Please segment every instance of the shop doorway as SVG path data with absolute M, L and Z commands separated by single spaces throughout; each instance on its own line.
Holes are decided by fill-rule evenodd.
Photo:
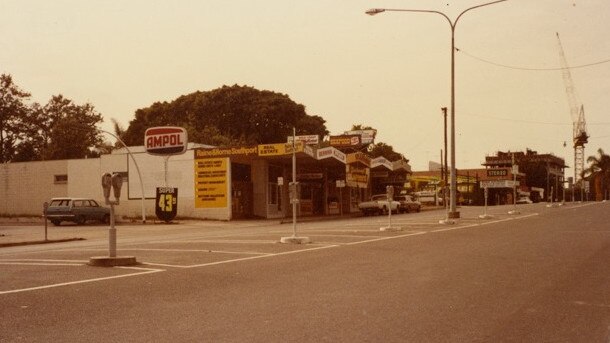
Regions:
M 246 164 L 234 163 L 231 164 L 232 184 L 232 217 L 236 219 L 253 218 L 253 185 L 251 179 L 251 166 Z

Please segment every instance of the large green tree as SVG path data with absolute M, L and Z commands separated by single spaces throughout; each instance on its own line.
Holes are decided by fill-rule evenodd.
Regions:
M 374 158 L 382 156 L 391 161 L 396 161 L 402 159 L 408 160 L 402 154 L 395 151 L 392 145 L 382 142 L 376 142 L 378 143 L 371 144 L 364 147 L 371 157 Z M 373 127 L 362 124 L 353 124 L 351 129 L 352 131 L 361 130 L 373 130 L 377 131 Z
M 103 121 L 101 115 L 95 111 L 94 107 L 90 104 L 77 105 L 71 100 L 60 95 L 52 97 L 45 106 L 35 103 L 29 109 L 30 114 L 23 127 L 26 137 L 17 145 L 16 161 L 48 160 L 81 158 L 97 156 L 97 152 L 93 149 L 103 144 L 103 139 L 95 126 Z
M 30 94 L 20 89 L 13 81 L 11 76 L 3 73 L 0 77 L 0 163 L 11 161 L 16 153 L 16 147 L 17 143 L 24 138 L 23 130 L 24 120 L 27 117 L 28 111 L 27 105 L 23 102 L 30 97 Z
M 172 125 L 181 126 L 187 129 L 190 141 L 212 145 L 251 144 L 285 142 L 287 136 L 292 135 L 292 128 L 296 126 L 297 134 L 316 134 L 324 137 L 328 132 L 325 126 L 325 121 L 322 117 L 307 114 L 303 105 L 295 103 L 288 95 L 265 90 L 260 90 L 247 86 L 233 85 L 204 92 L 198 91 L 178 98 L 171 102 L 157 102 L 147 108 L 137 110 L 124 135 L 125 142 L 129 145 L 142 145 L 146 128 L 155 126 Z
M 394 161 L 404 159 L 404 157 L 402 154 L 395 152 L 393 146 L 387 144 L 382 142 L 378 142 L 373 145 L 369 148 L 369 153 L 372 158 L 375 158 L 381 156 L 385 157 L 388 161 Z

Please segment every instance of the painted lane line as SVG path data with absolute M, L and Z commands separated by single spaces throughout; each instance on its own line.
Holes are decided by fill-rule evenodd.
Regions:
M 149 262 L 141 262 L 142 265 L 156 266 L 160 267 L 177 268 L 181 268 L 183 269 L 190 268 L 189 265 L 178 265 L 168 264 Z
M 88 260 L 66 260 L 46 259 L 0 259 L 1 262 L 49 262 L 70 263 L 88 263 Z
M 307 233 L 313 235 L 311 236 L 322 237 L 337 237 L 356 238 L 366 238 L 385 237 L 383 236 L 377 236 L 357 235 L 349 235 L 329 234 L 325 234 L 311 233 L 309 232 Z M 378 233 L 379 231 L 377 230 L 376 232 Z M 318 243 L 322 243 L 320 242 L 315 242 Z
M 64 263 L 54 263 L 34 262 L 0 262 L 0 265 L 20 265 L 41 266 L 83 266 L 84 264 Z
M 530 214 L 517 217 L 511 217 L 492 221 L 488 221 L 484 222 L 461 226 L 432 230 L 429 232 L 432 233 L 443 232 L 457 230 L 470 228 L 477 227 L 494 224 L 504 222 L 521 219 L 528 218 L 540 215 L 537 213 L 532 213 L 534 214 Z
M 187 242 L 196 243 L 222 243 L 241 244 L 278 244 L 279 240 L 276 241 L 272 240 L 191 240 Z
M 173 249 L 151 248 L 121 248 L 120 251 L 149 251 L 172 252 L 192 252 L 215 253 L 235 254 L 258 255 L 263 255 L 268 253 L 257 252 L 243 251 L 225 251 L 205 249 Z M 87 249 L 90 250 L 108 250 L 106 249 Z
M 276 253 L 265 255 L 256 256 L 241 258 L 234 259 L 221 261 L 187 266 L 187 268 L 205 267 L 210 266 L 225 264 L 244 261 L 265 258 L 280 256 L 285 255 L 294 254 L 313 251 L 332 248 L 339 245 L 329 245 L 327 246 L 323 246 L 307 249 L 303 249 L 286 252 Z
M 208 263 L 189 265 L 177 265 L 157 263 L 147 262 L 143 262 L 142 265 L 147 265 L 165 267 L 170 267 L 186 269 L 191 268 L 204 267 L 231 263 L 251 260 L 278 256 L 298 253 L 311 251 L 330 248 L 340 246 L 333 243 L 333 245 L 326 245 L 318 247 L 306 249 L 302 249 L 293 251 L 277 253 L 270 253 L 268 254 L 249 257 L 239 258 Z
M 148 274 L 160 272 L 165 271 L 161 269 L 138 268 L 144 271 L 136 273 L 115 276 L 98 278 L 69 282 L 40 286 L 21 289 L 12 290 L 6 291 L 0 291 L 0 295 L 7 294 L 18 293 L 37 290 L 59 287 L 74 285 L 79 284 L 90 283 L 109 280 L 130 277 Z M 124 267 L 120 268 L 128 269 Z M 128 268 L 131 269 L 136 269 L 134 268 Z
M 412 236 L 427 234 L 429 232 L 421 231 L 419 232 L 415 232 L 407 234 L 380 238 L 367 240 L 358 242 L 345 243 L 344 245 L 355 245 L 381 241 L 394 239 L 407 237 Z

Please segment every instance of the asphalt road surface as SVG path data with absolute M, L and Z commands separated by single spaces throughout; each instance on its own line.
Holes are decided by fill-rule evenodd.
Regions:
M 107 253 L 104 227 L 91 226 L 54 228 L 54 235 L 66 230 L 79 232 L 88 239 L 81 241 L 0 249 L 0 342 L 599 342 L 610 343 L 610 203 L 587 203 L 548 208 L 543 204 L 519 206 L 520 214 L 507 215 L 511 207 L 490 207 L 493 219 L 479 220 L 482 208 L 462 208 L 462 219 L 450 226 L 437 223 L 442 211 L 392 216 L 392 224 L 401 231 L 379 231 L 380 227 L 389 225 L 386 217 L 369 217 L 298 224 L 299 235 L 312 238 L 312 245 L 278 244 L 280 237 L 292 234 L 292 226 L 271 221 L 233 222 L 192 222 L 175 225 L 119 226 L 119 254 L 135 255 L 141 264 L 130 267 L 103 268 L 85 265 L 89 257 Z

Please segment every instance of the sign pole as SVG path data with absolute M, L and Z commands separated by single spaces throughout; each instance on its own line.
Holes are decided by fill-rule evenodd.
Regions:
M 48 202 L 44 202 L 43 207 L 44 222 L 45 234 L 45 241 L 49 240 L 48 239 L 47 232 L 48 234 L 48 229 L 47 214 L 47 210 L 49 205 Z
M 485 204 L 484 209 L 484 213 L 483 215 L 479 215 L 479 218 L 484 219 L 488 219 L 493 218 L 492 216 L 488 215 L 487 211 L 488 207 L 488 188 L 486 185 L 484 188 L 484 200 Z
M 403 229 L 400 227 L 394 227 L 393 228 L 391 219 L 392 217 L 392 207 L 394 195 L 394 187 L 392 186 L 386 186 L 386 192 L 388 204 L 388 208 L 389 214 L 388 213 L 389 222 L 389 226 L 387 227 L 382 227 L 381 226 L 380 231 L 400 231 Z M 398 205 L 397 207 L 397 212 L 398 210 Z
M 292 204 L 293 218 L 293 235 L 290 237 L 282 237 L 280 241 L 282 243 L 307 244 L 311 242 L 308 237 L 298 237 L 296 227 L 297 207 L 296 207 L 299 202 L 299 197 L 296 167 L 296 128 L 293 127 L 292 154 L 292 182 L 290 186 L 292 189 L 290 200 Z
M 296 153 L 295 144 L 296 138 L 295 129 L 293 126 L 292 154 L 292 180 L 295 187 L 295 188 L 299 187 L 297 186 L 296 173 Z M 293 237 L 297 237 L 296 224 L 297 210 L 296 205 L 297 205 L 296 201 L 293 201 L 292 207 L 293 217 Z M 294 193 L 296 199 L 296 194 L 299 194 L 297 193 L 296 188 Z
M 517 189 L 516 178 L 518 171 L 518 165 L 515 164 L 515 157 L 513 152 L 512 157 L 512 163 L 513 183 L 513 199 L 514 209 L 508 212 L 508 214 L 517 214 L 521 213 L 517 210 L 516 200 L 517 202 Z

